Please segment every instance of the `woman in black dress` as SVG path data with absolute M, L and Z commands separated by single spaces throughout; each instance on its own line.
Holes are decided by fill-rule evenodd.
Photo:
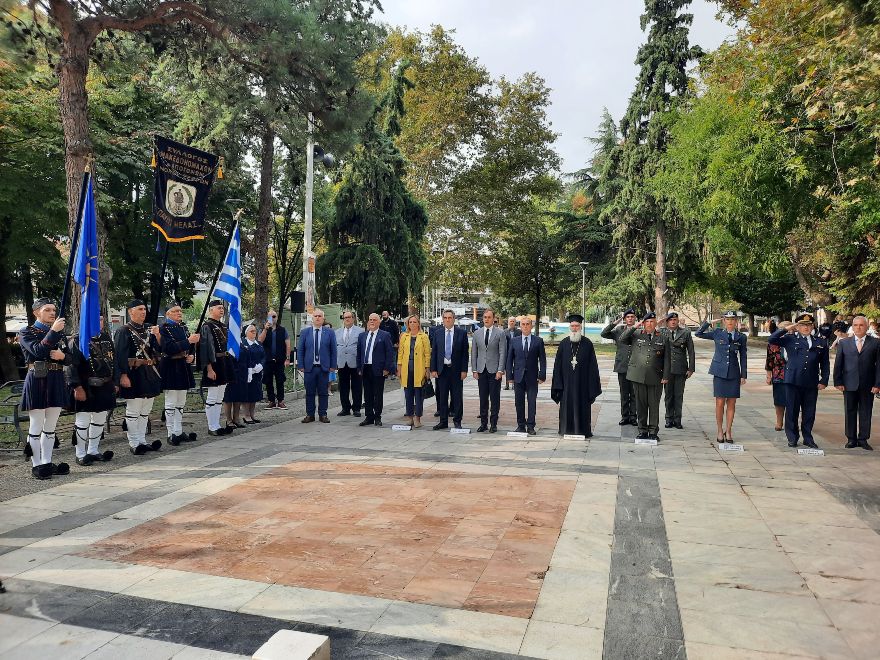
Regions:
M 48 298 L 41 298 L 34 303 L 32 308 L 37 319 L 34 324 L 19 330 L 19 341 L 28 366 L 21 397 L 21 410 L 27 412 L 29 417 L 28 441 L 24 454 L 32 459 L 32 475 L 38 479 L 49 479 L 54 475 L 64 475 L 69 473 L 69 465 L 65 463 L 52 464 L 52 452 L 55 445 L 55 433 L 57 422 L 63 408 L 68 402 L 68 392 L 63 370 L 71 361 L 66 349 L 63 332 L 66 319 L 56 317 L 56 305 Z

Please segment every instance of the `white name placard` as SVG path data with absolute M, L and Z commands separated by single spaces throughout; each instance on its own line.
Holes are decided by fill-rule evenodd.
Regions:
M 510 431 L 506 433 L 508 437 L 521 437 L 523 438 L 528 437 L 528 433 L 526 432 Z
M 412 426 L 409 425 L 396 424 L 392 425 L 392 431 L 411 431 L 412 427 Z
M 719 449 L 723 451 L 732 452 L 744 452 L 744 446 L 740 444 L 723 443 L 723 444 L 718 445 Z
M 816 449 L 810 448 L 799 447 L 797 451 L 799 455 L 809 455 L 824 456 L 825 454 L 824 450 L 820 449 Z
M 568 440 L 585 440 L 586 436 L 582 434 L 564 434 L 563 439 Z
M 450 430 L 450 434 L 469 434 L 471 433 L 471 429 L 469 428 L 451 428 Z
M 634 441 L 635 444 L 646 445 L 657 445 L 658 443 L 657 439 L 651 438 L 635 438 Z

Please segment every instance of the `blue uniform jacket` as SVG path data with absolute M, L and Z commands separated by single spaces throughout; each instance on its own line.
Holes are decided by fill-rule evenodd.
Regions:
M 330 328 L 322 328 L 320 332 L 319 359 L 320 365 L 314 364 L 314 339 L 315 327 L 308 327 L 301 331 L 297 347 L 297 367 L 303 369 L 305 373 L 310 373 L 313 369 L 317 368 L 325 372 L 337 368 L 337 348 L 335 332 Z
M 822 338 L 813 336 L 809 337 L 813 347 L 809 347 L 808 338 L 798 333 L 789 333 L 786 329 L 782 328 L 773 333 L 768 340 L 769 343 L 784 348 L 787 355 L 787 361 L 784 382 L 801 387 L 811 387 L 815 388 L 818 384 L 827 385 L 829 380 L 830 368 L 829 349 L 826 341 Z
M 719 328 L 711 330 L 708 322 L 704 322 L 700 328 L 694 335 L 700 339 L 713 340 L 715 344 L 715 351 L 709 369 L 709 374 L 722 378 L 729 379 L 747 378 L 747 336 L 739 331 L 733 331 L 733 342 L 729 341 L 728 332 L 724 329 Z

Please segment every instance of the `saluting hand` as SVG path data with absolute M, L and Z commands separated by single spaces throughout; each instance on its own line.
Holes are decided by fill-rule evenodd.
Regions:
M 65 318 L 57 318 L 51 326 L 51 330 L 57 332 L 61 332 L 65 328 L 66 322 Z

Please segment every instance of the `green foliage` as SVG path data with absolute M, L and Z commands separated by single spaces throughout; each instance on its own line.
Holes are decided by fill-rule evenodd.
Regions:
M 803 295 L 798 286 L 797 280 L 790 271 L 784 278 L 772 279 L 746 272 L 736 274 L 730 278 L 728 284 L 730 296 L 740 304 L 745 313 L 767 316 L 776 315 L 783 317 L 801 305 Z

